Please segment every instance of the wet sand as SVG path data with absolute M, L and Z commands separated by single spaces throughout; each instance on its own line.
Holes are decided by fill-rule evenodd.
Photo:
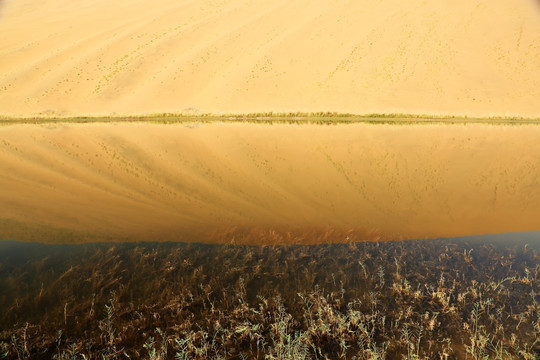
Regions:
M 387 240 L 459 236 L 492 233 L 540 230 L 540 125 L 440 124 L 337 124 L 333 125 L 228 123 L 224 122 L 170 124 L 113 122 L 81 124 L 68 123 L 3 125 L 0 130 L 0 238 L 49 242 L 75 242 L 116 240 L 189 241 L 251 243 L 257 244 L 339 242 L 358 240 Z

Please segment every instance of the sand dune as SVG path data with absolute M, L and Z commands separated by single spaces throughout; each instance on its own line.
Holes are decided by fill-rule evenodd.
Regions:
M 360 239 L 400 239 L 539 230 L 540 200 L 540 125 L 517 126 L 473 124 L 372 125 L 368 124 L 306 125 L 227 123 L 196 123 L 167 125 L 136 123 L 53 124 L 48 125 L 8 125 L 0 127 L 0 238 L 49 241 L 122 240 L 161 240 L 263 242 L 285 242 L 287 236 L 297 242 L 346 241 L 348 235 Z
M 330 111 L 360 113 L 419 113 L 485 116 L 500 115 L 540 116 L 538 101 L 540 97 L 540 12 L 534 0 L 379 1 L 281 0 L 157 0 L 152 2 L 137 0 L 92 0 L 82 1 L 60 0 L 7 0 L 0 10 L 0 115 L 17 116 L 42 115 L 125 114 L 165 112 L 192 112 L 237 113 L 271 111 Z

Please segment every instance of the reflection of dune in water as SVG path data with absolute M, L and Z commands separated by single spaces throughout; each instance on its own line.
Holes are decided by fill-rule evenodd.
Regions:
M 95 124 L 16 125 L 0 127 L 0 233 L 3 238 L 31 239 L 52 242 L 96 240 L 167 240 L 260 243 L 351 241 L 369 239 L 403 239 L 538 230 L 540 209 L 540 168 L 536 162 L 540 157 L 540 127 L 535 125 L 506 126 L 477 124 L 457 125 L 386 125 L 346 124 L 329 126 L 305 125 L 226 123 L 196 124 L 199 126 L 146 124 Z

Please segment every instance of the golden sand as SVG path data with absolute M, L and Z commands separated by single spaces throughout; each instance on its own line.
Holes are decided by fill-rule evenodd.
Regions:
M 178 112 L 244 113 L 248 112 L 331 111 L 355 113 L 396 113 L 539 117 L 540 81 L 540 12 L 535 0 L 464 0 L 442 1 L 409 0 L 347 1 L 325 0 L 154 0 L 84 0 L 7 0 L 0 10 L 0 115 L 18 116 L 41 115 L 95 115 Z

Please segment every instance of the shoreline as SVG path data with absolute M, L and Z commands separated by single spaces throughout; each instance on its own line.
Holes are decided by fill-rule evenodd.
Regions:
M 394 124 L 398 125 L 421 124 L 465 124 L 469 123 L 477 124 L 512 125 L 531 124 L 540 126 L 540 118 L 512 116 L 504 116 L 482 117 L 425 115 L 405 114 L 359 114 L 337 113 L 270 113 L 222 114 L 188 114 L 177 113 L 137 115 L 85 116 L 31 116 L 27 117 L 7 116 L 0 116 L 0 125 L 33 124 L 64 123 L 113 123 L 117 122 L 124 123 L 149 123 L 164 124 L 187 123 L 214 123 L 218 122 L 235 123 L 278 124 L 319 124 L 323 125 L 363 123 L 374 124 Z

